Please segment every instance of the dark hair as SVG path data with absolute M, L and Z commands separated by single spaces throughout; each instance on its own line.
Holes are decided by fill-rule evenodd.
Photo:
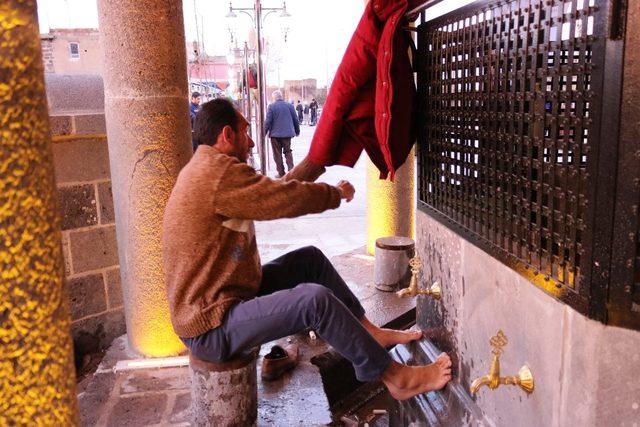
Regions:
M 233 105 L 229 100 L 223 98 L 219 98 L 210 101 L 203 104 L 201 109 L 197 114 L 194 126 L 194 139 L 197 145 L 205 144 L 211 146 L 215 145 L 218 138 L 224 127 L 229 125 L 237 132 L 239 123 L 237 113 Z
M 199 97 L 202 95 L 199 92 L 195 91 L 191 94 L 192 99 L 193 98 Z

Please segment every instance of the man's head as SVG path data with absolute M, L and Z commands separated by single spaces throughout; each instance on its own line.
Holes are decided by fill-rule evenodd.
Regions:
M 196 91 L 191 94 L 191 102 L 195 104 L 199 105 L 201 101 L 201 94 L 198 92 Z
M 283 100 L 283 95 L 281 91 L 280 90 L 276 90 L 272 93 L 272 97 L 274 101 Z
M 245 118 L 236 110 L 231 102 L 225 99 L 220 98 L 204 103 L 200 112 L 196 117 L 194 129 L 194 138 L 198 141 L 198 145 L 205 145 L 214 146 L 220 152 L 236 158 L 242 162 L 246 161 L 252 148 L 255 144 L 247 133 L 249 124 Z

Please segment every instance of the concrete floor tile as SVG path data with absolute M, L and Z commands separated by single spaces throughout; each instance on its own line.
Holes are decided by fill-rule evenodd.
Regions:
M 129 427 L 160 423 L 169 397 L 163 393 L 156 393 L 152 395 L 146 395 L 127 398 L 122 398 L 118 400 L 111 413 L 107 422 L 107 426 L 112 427 Z
M 174 368 L 160 368 L 145 370 L 126 371 L 118 374 L 123 377 L 119 392 L 122 395 L 134 393 L 150 392 L 160 390 L 174 390 L 189 389 L 190 385 L 189 369 L 186 367 L 178 367 Z
M 191 418 L 191 396 L 190 392 L 187 392 L 176 395 L 170 417 L 170 422 L 175 424 L 179 423 L 190 422 Z

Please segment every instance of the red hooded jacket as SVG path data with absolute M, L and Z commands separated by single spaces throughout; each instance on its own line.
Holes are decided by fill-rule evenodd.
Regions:
M 415 140 L 415 113 L 416 93 L 412 68 L 409 53 L 412 41 L 402 27 L 408 25 L 405 16 L 408 6 L 408 0 L 371 0 L 366 6 L 364 13 L 346 50 L 341 64 L 336 73 L 312 142 L 308 158 L 312 163 L 322 166 L 341 165 L 353 167 L 364 149 L 381 173 L 381 178 L 386 178 L 390 173 L 392 180 L 395 171 L 405 162 Z

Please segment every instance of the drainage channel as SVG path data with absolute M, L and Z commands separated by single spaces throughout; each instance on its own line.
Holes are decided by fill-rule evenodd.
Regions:
M 430 427 L 492 425 L 485 418 L 481 410 L 473 400 L 463 386 L 454 379 L 441 390 L 420 395 L 403 402 L 393 401 L 389 411 L 389 426 L 426 426 Z M 441 352 L 429 339 L 425 338 L 416 343 L 396 346 L 391 352 L 392 357 L 398 362 L 413 365 L 420 365 L 432 363 Z
M 317 366 L 320 372 L 324 389 L 333 421 L 332 425 L 343 426 L 361 426 L 380 427 L 389 425 L 388 415 L 389 409 L 394 401 L 381 382 L 362 383 L 357 380 L 351 363 L 334 351 L 328 351 L 312 358 L 311 363 Z M 381 327 L 402 330 L 408 329 L 415 325 L 416 311 L 414 307 L 382 325 Z

